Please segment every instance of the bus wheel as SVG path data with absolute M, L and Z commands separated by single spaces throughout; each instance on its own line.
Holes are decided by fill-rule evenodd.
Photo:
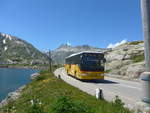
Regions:
M 67 75 L 69 75 L 68 70 L 67 71 Z
M 76 79 L 77 77 L 77 72 L 75 70 L 75 74 L 74 72 Z

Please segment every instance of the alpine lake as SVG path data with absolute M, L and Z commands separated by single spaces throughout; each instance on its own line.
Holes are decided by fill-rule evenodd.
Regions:
M 7 95 L 7 94 L 16 90 L 20 87 L 24 85 L 25 85 L 31 81 L 31 74 L 38 72 L 37 70 L 32 69 L 28 69 L 12 68 L 0 68 L 0 101 L 2 101 Z

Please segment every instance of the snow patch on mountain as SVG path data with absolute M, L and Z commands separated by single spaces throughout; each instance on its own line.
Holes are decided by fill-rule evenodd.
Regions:
M 6 34 L 5 33 L 5 37 L 11 41 L 12 39 L 10 35 Z
M 11 42 L 12 38 L 11 36 L 7 34 L 1 33 L 1 37 L 2 36 L 10 40 Z
M 4 39 L 3 42 L 3 44 L 6 44 L 6 39 Z
M 9 48 L 5 46 L 4 48 L 4 52 L 5 51 Z

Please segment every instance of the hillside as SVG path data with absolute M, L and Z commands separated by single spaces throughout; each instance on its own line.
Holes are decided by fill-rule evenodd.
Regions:
M 27 42 L 23 40 L 22 40 L 19 38 L 6 34 L 0 33 L 0 64 L 25 64 L 30 65 L 39 64 L 43 64 L 47 62 L 46 59 L 45 55 L 38 50 L 33 46 Z
M 128 42 L 119 46 L 116 47 L 109 51 L 107 51 L 106 56 L 105 54 L 107 60 L 106 65 L 106 69 L 108 73 L 108 75 L 110 75 L 114 77 L 120 77 L 124 79 L 128 79 L 132 80 L 135 79 L 139 79 L 140 74 L 143 72 L 144 72 L 144 64 L 145 66 L 144 59 L 144 45 L 143 41 L 135 41 L 133 42 Z

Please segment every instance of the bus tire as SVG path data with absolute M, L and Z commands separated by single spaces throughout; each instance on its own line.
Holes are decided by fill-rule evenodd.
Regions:
M 75 78 L 79 78 L 77 76 L 77 72 L 76 71 L 74 72 Z
M 68 70 L 67 71 L 67 75 L 69 75 Z

